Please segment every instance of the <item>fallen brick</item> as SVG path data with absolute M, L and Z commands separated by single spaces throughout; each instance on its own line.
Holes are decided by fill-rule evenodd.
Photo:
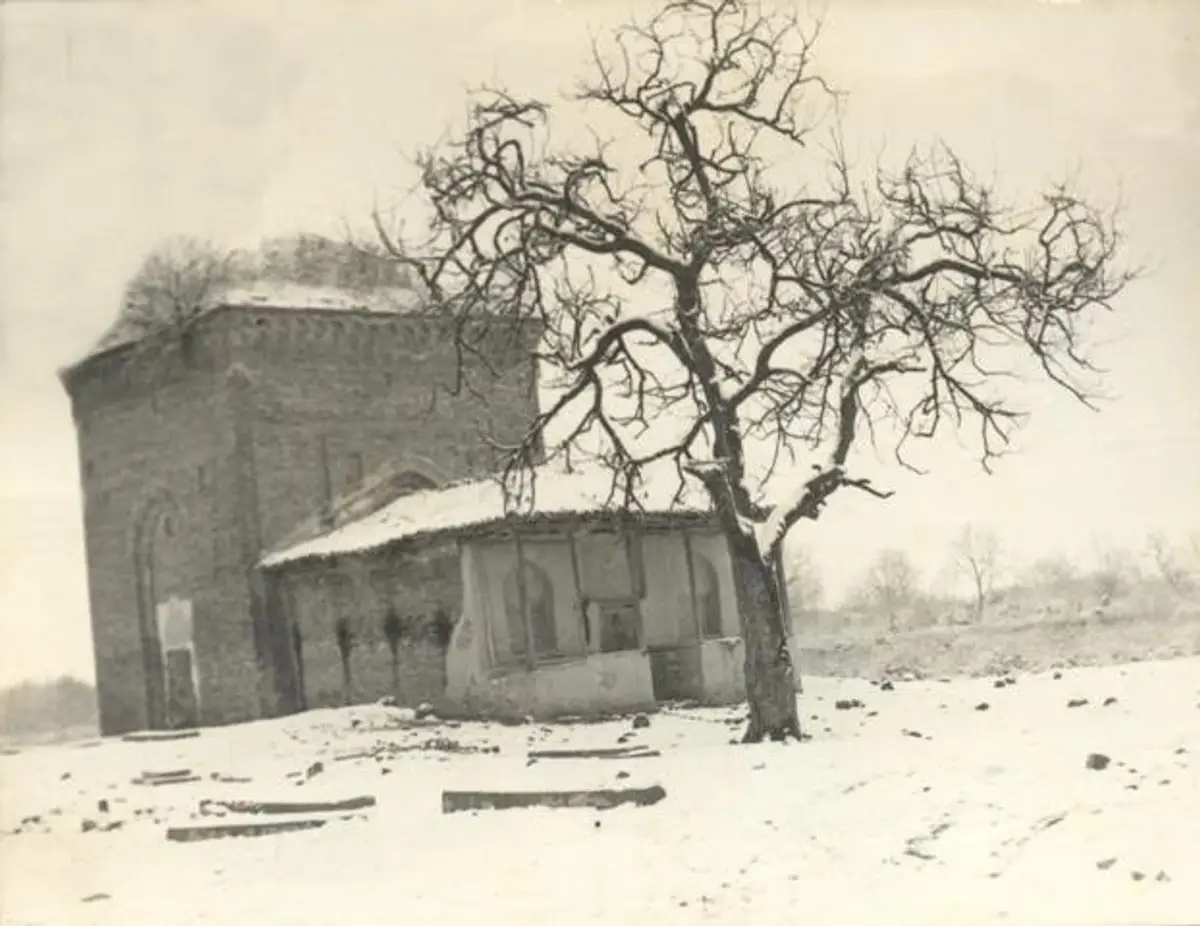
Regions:
M 133 779 L 131 783 L 139 785 L 160 786 L 195 782 L 201 780 L 201 776 L 194 774 L 189 770 L 182 770 L 178 772 L 152 773 L 143 772 L 141 777 Z
M 609 790 L 562 791 L 554 792 L 545 791 L 525 792 L 444 791 L 442 797 L 443 813 L 449 813 L 476 810 L 500 810 L 536 807 L 610 809 L 621 805 L 650 806 L 664 799 L 667 793 L 661 786 L 655 785 L 648 788 Z
M 176 769 L 161 771 L 142 771 L 140 778 L 144 780 L 160 780 L 182 778 L 192 776 L 193 770 L 189 768 Z
M 230 823 L 174 827 L 168 828 L 166 835 L 169 841 L 188 842 L 226 838 L 252 837 L 319 828 L 327 823 L 327 818 L 310 818 L 264 822 Z
M 199 730 L 161 731 L 152 731 L 148 730 L 128 733 L 122 736 L 123 741 L 136 743 L 147 742 L 170 741 L 199 737 Z

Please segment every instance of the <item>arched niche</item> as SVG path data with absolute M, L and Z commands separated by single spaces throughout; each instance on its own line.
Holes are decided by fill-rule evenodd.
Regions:
M 190 582 L 189 549 L 192 545 L 185 513 L 169 492 L 159 491 L 149 496 L 135 513 L 133 521 L 133 562 L 136 587 L 137 619 L 143 659 L 147 726 L 153 729 L 195 726 L 199 720 L 199 695 L 194 643 L 192 588 Z

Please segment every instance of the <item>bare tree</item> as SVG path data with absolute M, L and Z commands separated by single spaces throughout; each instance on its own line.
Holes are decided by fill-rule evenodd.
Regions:
M 961 530 L 954 543 L 954 555 L 956 568 L 970 583 L 974 599 L 974 617 L 976 621 L 982 620 L 988 600 L 993 592 L 998 575 L 1000 550 L 998 540 L 994 533 L 968 525 Z
M 878 555 L 867 573 L 865 588 L 868 600 L 888 617 L 890 632 L 896 632 L 899 628 L 899 616 L 901 608 L 913 602 L 917 591 L 917 573 L 908 556 L 901 550 L 885 550 Z
M 1147 549 L 1155 570 L 1161 579 L 1177 594 L 1184 594 L 1191 589 L 1192 572 L 1163 534 L 1155 532 L 1147 539 Z M 1196 539 L 1192 538 L 1192 544 L 1195 548 Z
M 231 251 L 223 250 L 212 243 L 189 237 L 176 237 L 167 240 L 151 251 L 125 287 L 122 307 L 113 326 L 105 337 L 117 343 L 149 341 L 160 335 L 176 342 L 182 338 L 216 292 L 233 281 L 237 273 L 238 255 Z
M 418 158 L 429 226 L 417 237 L 374 216 L 383 243 L 418 271 L 436 308 L 457 318 L 461 349 L 477 351 L 493 319 L 536 320 L 545 330 L 539 360 L 557 374 L 560 396 L 536 418 L 523 441 L 509 450 L 504 477 L 515 503 L 527 501 L 529 476 L 550 426 L 560 425 L 568 443 L 589 439 L 613 478 L 613 500 L 634 507 L 633 492 L 654 464 L 672 464 L 681 490 L 694 479 L 706 490 L 729 541 L 741 614 L 749 713 L 746 741 L 801 735 L 779 590 L 776 549 L 796 522 L 815 519 L 843 488 L 888 497 L 851 468 L 851 450 L 866 439 L 889 443 L 905 466 L 910 443 L 955 427 L 975 436 L 985 468 L 1004 448 L 1023 411 L 1014 381 L 1036 372 L 1085 403 L 1093 391 L 1084 333 L 1131 277 L 1112 266 L 1119 239 L 1112 220 L 1062 185 L 1023 208 L 1009 207 L 945 146 L 859 178 L 837 140 L 814 149 L 811 134 L 837 98 L 811 65 L 816 34 L 792 14 L 766 12 L 751 0 L 674 0 L 594 51 L 593 71 L 570 104 L 593 132 L 571 129 L 564 144 L 550 141 L 551 105 L 496 89 L 476 93 L 463 134 Z M 776 505 L 767 505 L 762 489 L 782 465 L 791 470 Z
M 1140 571 L 1135 556 L 1127 549 L 1115 546 L 1097 546 L 1095 554 L 1095 565 L 1091 574 L 1092 584 L 1103 605 L 1109 605 L 1113 598 L 1140 580 Z
M 1073 583 L 1079 579 L 1079 572 L 1069 559 L 1063 556 L 1049 556 L 1037 560 L 1028 567 L 1026 581 L 1035 587 L 1040 589 L 1051 588 L 1060 589 Z
M 787 579 L 787 598 L 792 612 L 791 616 L 814 611 L 819 608 L 823 599 L 824 587 L 820 573 L 810 551 L 804 548 L 796 548 L 789 551 L 785 559 L 784 568 Z

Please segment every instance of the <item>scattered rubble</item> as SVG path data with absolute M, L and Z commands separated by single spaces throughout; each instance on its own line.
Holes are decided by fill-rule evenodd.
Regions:
M 446 737 L 437 737 L 414 744 L 402 744 L 386 741 L 379 741 L 367 749 L 337 755 L 333 757 L 333 761 L 347 761 L 361 759 L 374 759 L 381 762 L 388 757 L 406 753 L 423 752 L 434 752 L 456 754 L 498 754 L 500 750 L 499 746 L 489 745 L 468 745 Z
M 935 841 L 952 826 L 952 821 L 944 820 L 932 827 L 927 834 L 909 838 L 906 842 L 904 854 L 926 861 L 935 861 L 937 857 L 927 850 L 927 845 Z
M 419 721 L 436 717 L 436 713 L 434 707 L 427 702 L 423 702 L 415 709 L 415 718 Z

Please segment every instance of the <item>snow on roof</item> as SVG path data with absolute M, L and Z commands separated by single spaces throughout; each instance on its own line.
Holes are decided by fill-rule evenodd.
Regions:
M 406 314 L 416 312 L 423 305 L 419 292 L 409 287 L 375 287 L 368 289 L 356 289 L 327 285 L 305 284 L 264 279 L 218 290 L 207 299 L 197 314 L 205 314 L 220 308 L 262 308 L 298 311 L 334 311 Z M 138 342 L 147 334 L 150 326 L 119 317 L 101 336 L 77 363 L 81 363 L 93 356 Z
M 264 307 L 301 310 L 316 310 L 321 309 L 355 311 L 394 312 L 410 312 L 420 306 L 419 294 L 414 289 L 403 287 L 383 287 L 359 290 L 336 287 L 263 280 L 227 289 L 217 294 L 213 301 L 214 306 L 243 307 Z
M 569 473 L 544 469 L 537 471 L 533 486 L 533 506 L 519 505 L 516 512 L 506 504 L 503 488 L 497 479 L 478 480 L 405 495 L 368 516 L 335 529 L 323 535 L 267 555 L 260 564 L 267 569 L 300 560 L 371 551 L 402 540 L 454 532 L 502 523 L 512 517 L 564 517 L 622 511 L 621 498 L 610 501 L 611 475 L 603 470 Z M 689 481 L 678 504 L 673 500 L 679 485 L 677 478 L 647 479 L 637 494 L 640 510 L 648 514 L 698 515 L 711 510 L 704 492 Z

